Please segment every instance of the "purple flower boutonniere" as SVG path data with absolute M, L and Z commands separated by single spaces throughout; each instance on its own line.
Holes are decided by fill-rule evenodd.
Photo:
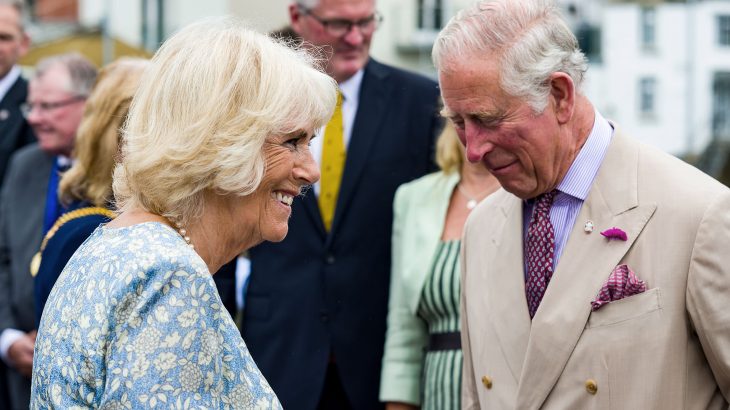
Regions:
M 610 240 L 617 239 L 615 240 L 627 241 L 628 238 L 626 233 L 621 229 L 619 228 L 614 227 L 612 228 L 611 228 L 601 232 L 601 234 L 605 237 Z

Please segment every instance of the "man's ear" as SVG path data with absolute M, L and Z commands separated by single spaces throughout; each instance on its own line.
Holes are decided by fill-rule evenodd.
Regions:
M 30 47 L 31 40 L 27 33 L 23 32 L 21 34 L 20 49 L 19 56 L 22 57 L 26 55 Z
M 568 122 L 572 118 L 574 110 L 576 97 L 575 94 L 575 86 L 572 79 L 568 74 L 561 72 L 556 72 L 550 75 L 550 97 L 553 103 L 553 108 L 559 123 L 564 124 Z
M 300 7 L 297 3 L 291 3 L 289 6 L 289 10 L 290 24 L 292 28 L 296 33 L 300 33 L 301 31 L 300 27 L 301 23 L 300 21 L 302 16 L 301 12 Z

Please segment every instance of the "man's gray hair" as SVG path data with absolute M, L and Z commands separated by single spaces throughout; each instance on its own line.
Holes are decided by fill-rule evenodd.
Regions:
M 97 68 L 86 58 L 78 53 L 74 52 L 72 53 L 62 54 L 48 57 L 40 60 L 36 66 L 35 77 L 38 78 L 43 76 L 50 69 L 57 66 L 61 66 L 65 68 L 69 75 L 69 84 L 66 86 L 68 91 L 76 95 L 83 96 L 88 96 L 95 82 L 97 74 Z
M 461 11 L 449 21 L 436 40 L 433 50 L 433 61 L 438 71 L 448 71 L 457 63 L 471 56 L 499 59 L 500 75 L 500 85 L 503 91 L 512 96 L 524 99 L 536 113 L 542 112 L 546 107 L 550 90 L 549 77 L 555 72 L 562 72 L 569 75 L 579 91 L 587 68 L 587 60 L 579 48 L 577 40 L 565 23 L 553 2 L 549 0 L 481 0 L 472 7 Z
M 318 6 L 320 2 L 320 0 L 297 0 L 295 3 L 302 8 L 306 9 L 310 9 L 314 8 Z

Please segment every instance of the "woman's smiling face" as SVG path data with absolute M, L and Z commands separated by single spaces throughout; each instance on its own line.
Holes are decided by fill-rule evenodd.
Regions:
M 244 224 L 243 232 L 247 232 L 252 236 L 248 246 L 252 246 L 265 241 L 278 242 L 284 239 L 288 231 L 288 221 L 291 215 L 291 206 L 295 196 L 300 194 L 304 186 L 313 184 L 319 180 L 320 173 L 318 166 L 312 156 L 309 146 L 312 134 L 301 131 L 291 134 L 269 137 L 265 142 L 263 148 L 265 163 L 265 173 L 260 185 L 254 193 L 245 197 L 232 197 L 234 209 L 232 213 L 233 218 L 241 220 Z

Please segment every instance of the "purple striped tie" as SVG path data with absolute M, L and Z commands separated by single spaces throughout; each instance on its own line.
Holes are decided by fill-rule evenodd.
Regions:
M 526 284 L 526 296 L 530 317 L 533 318 L 543 297 L 553 273 L 553 263 L 555 251 L 555 232 L 549 217 L 550 209 L 557 194 L 557 189 L 538 196 L 536 201 L 528 228 L 525 249 L 526 264 L 528 272 Z

